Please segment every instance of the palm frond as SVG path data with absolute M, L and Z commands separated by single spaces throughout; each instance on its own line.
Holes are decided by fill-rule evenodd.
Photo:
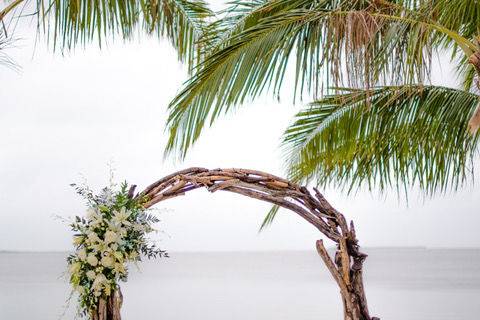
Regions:
M 4 66 L 15 70 L 19 68 L 18 67 L 14 61 L 12 59 L 6 52 L 6 51 L 10 45 L 10 40 L 5 34 L 4 30 L 1 29 L 1 26 L 0 28 L 0 66 Z
M 455 33 L 437 26 L 433 28 L 429 21 L 431 14 L 427 9 L 412 10 L 419 3 L 410 0 L 408 10 L 398 5 L 376 6 L 370 1 L 310 1 L 284 1 L 291 5 L 271 13 L 261 6 L 252 11 L 254 24 L 244 24 L 250 17 L 243 17 L 242 23 L 235 25 L 234 32 L 216 43 L 216 47 L 186 83 L 183 89 L 170 104 L 168 124 L 169 138 L 166 153 L 178 152 L 182 158 L 197 139 L 206 125 L 210 125 L 221 115 L 267 91 L 279 98 L 289 61 L 295 65 L 295 83 L 292 89 L 298 99 L 305 93 L 311 94 L 316 98 L 322 94 L 322 88 L 333 85 L 338 86 L 368 87 L 373 84 L 380 84 L 421 83 L 428 79 L 431 67 L 431 57 L 436 48 L 444 44 L 445 33 Z M 460 44 L 470 46 L 470 42 L 459 35 Z M 272 1 L 265 4 L 267 6 L 280 1 Z
M 226 45 L 231 37 L 257 24 L 263 18 L 268 17 L 287 9 L 292 8 L 311 8 L 315 6 L 316 1 L 300 0 L 272 1 L 266 0 L 235 0 L 227 2 L 225 9 L 217 13 L 217 19 L 211 24 L 209 29 L 205 36 L 211 45 L 210 50 L 218 50 L 222 45 Z
M 278 205 L 273 205 L 272 207 L 267 214 L 262 222 L 262 223 L 259 230 L 261 232 L 272 224 L 280 208 Z
M 478 35 L 480 23 L 480 3 L 476 0 L 457 0 L 453 1 L 449 0 L 438 0 L 434 2 L 432 10 L 433 16 L 432 18 L 441 25 L 451 30 L 454 30 L 460 34 L 465 38 L 470 39 L 475 39 Z
M 20 70 L 20 68 L 6 51 L 13 46 L 13 44 L 17 39 L 13 36 L 15 27 L 11 27 L 12 23 L 14 19 L 15 13 L 24 11 L 20 8 L 24 0 L 14 0 L 12 1 L 6 1 L 6 5 L 2 8 L 0 8 L 0 65 L 5 66 L 11 69 L 16 71 Z
M 230 35 L 244 28 L 245 24 L 249 23 L 247 19 L 251 19 L 261 12 L 261 10 L 267 2 L 267 0 L 256 0 L 250 1 L 239 0 L 235 1 L 231 1 L 226 4 L 228 8 L 216 13 L 217 19 L 208 25 L 202 39 L 202 42 L 206 43 L 205 47 L 211 51 L 215 45 L 220 43 Z
M 120 37 L 124 39 L 130 39 L 137 31 L 141 30 L 149 34 L 156 34 L 163 37 L 167 37 L 177 50 L 180 59 L 187 62 L 190 67 L 198 63 L 200 49 L 197 45 L 197 41 L 201 37 L 208 18 L 213 17 L 213 12 L 208 8 L 206 2 L 202 0 L 105 0 L 95 1 L 54 0 L 40 0 L 38 4 L 37 12 L 42 21 L 39 28 L 46 32 L 49 40 L 54 46 L 63 49 L 71 49 L 79 45 L 84 45 L 95 40 L 101 45 L 109 39 Z
M 324 97 L 296 115 L 296 120 L 284 133 L 283 145 L 286 151 L 286 161 L 291 178 L 298 181 L 307 181 L 313 178 L 321 185 L 330 184 L 350 191 L 363 186 L 382 189 L 418 186 L 428 194 L 460 187 L 473 176 L 472 159 L 478 148 L 478 134 L 473 137 L 467 132 L 468 121 L 480 101 L 480 97 L 471 93 L 455 89 L 433 86 L 408 85 L 374 88 L 370 90 L 352 89 L 340 89 L 340 93 Z
M 13 0 L 11 1 L 6 1 L 6 3 L 5 7 L 1 8 L 0 13 L 0 21 L 4 22 L 3 21 L 3 20 L 9 13 L 13 11 L 21 4 L 26 0 Z

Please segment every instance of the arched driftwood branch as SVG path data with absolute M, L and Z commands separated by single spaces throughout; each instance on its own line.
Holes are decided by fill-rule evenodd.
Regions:
M 315 227 L 328 238 L 338 245 L 334 259 L 328 254 L 322 240 L 318 240 L 316 244 L 317 250 L 339 287 L 343 299 L 345 319 L 352 320 L 373 320 L 378 318 L 370 317 L 363 285 L 362 268 L 366 255 L 360 252 L 353 222 L 348 223 L 343 215 L 331 206 L 321 193 L 315 187 L 313 195 L 305 186 L 300 186 L 282 178 L 259 171 L 243 169 L 218 169 L 210 170 L 203 168 L 189 168 L 172 174 L 161 179 L 150 185 L 143 191 L 135 196 L 140 199 L 144 199 L 144 207 L 148 208 L 162 201 L 182 195 L 189 191 L 201 188 L 206 188 L 211 192 L 226 191 L 265 201 L 288 209 L 296 213 Z M 133 197 L 134 187 L 130 191 Z

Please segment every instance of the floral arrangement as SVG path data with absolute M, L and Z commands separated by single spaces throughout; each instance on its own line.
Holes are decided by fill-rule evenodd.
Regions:
M 142 207 L 142 201 L 132 197 L 133 189 L 129 192 L 127 183 L 123 183 L 117 192 L 113 187 L 103 189 L 99 195 L 95 195 L 88 187 L 73 185 L 78 193 L 87 200 L 88 209 L 84 217 L 76 216 L 70 226 L 75 233 L 73 240 L 75 252 L 67 257 L 69 269 L 70 281 L 74 291 L 78 292 L 79 312 L 80 316 L 90 317 L 95 312 L 100 300 L 106 301 L 119 287 L 119 281 L 126 281 L 128 276 L 128 263 L 141 261 L 142 255 L 148 258 L 163 257 L 169 257 L 166 252 L 158 248 L 148 240 L 147 235 L 156 230 L 151 226 L 159 220 Z

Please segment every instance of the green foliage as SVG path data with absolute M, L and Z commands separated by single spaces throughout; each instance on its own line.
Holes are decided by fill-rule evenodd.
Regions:
M 369 90 L 355 89 L 341 89 L 335 94 L 327 96 L 313 103 L 295 116 L 295 121 L 285 132 L 283 142 L 290 177 L 298 182 L 314 178 L 318 185 L 332 184 L 352 190 L 364 185 L 370 188 L 409 187 L 417 185 L 428 194 L 449 189 L 457 189 L 470 177 L 471 161 L 478 148 L 478 134 L 473 138 L 467 131 L 468 120 L 480 101 L 480 97 L 474 94 L 449 88 L 432 86 L 405 86 L 380 87 Z
M 196 69 L 194 74 L 169 106 L 170 113 L 167 126 L 170 136 L 166 150 L 167 154 L 176 153 L 183 158 L 207 125 L 211 125 L 221 115 L 265 92 L 270 92 L 279 99 L 283 82 L 290 63 L 295 67 L 295 83 L 291 90 L 297 98 L 309 94 L 315 98 L 321 96 L 326 88 L 333 86 L 364 87 L 380 84 L 390 85 L 423 83 L 428 80 L 431 69 L 431 60 L 434 53 L 446 47 L 453 47 L 463 54 L 470 54 L 476 47 L 472 41 L 461 34 L 466 25 L 455 21 L 446 13 L 437 17 L 439 8 L 431 1 L 398 1 L 374 3 L 370 1 L 311 1 L 292 0 L 288 1 L 256 1 L 252 7 L 239 0 L 211 31 L 212 35 L 208 42 L 211 49 L 205 60 Z M 441 24 L 442 20 L 448 22 L 448 27 L 457 28 L 451 30 Z
M 55 47 L 63 51 L 95 41 L 101 46 L 118 37 L 124 40 L 130 39 L 137 33 L 141 32 L 167 38 L 177 50 L 179 58 L 182 62 L 186 62 L 190 70 L 201 61 L 203 48 L 199 41 L 205 31 L 207 23 L 214 15 L 204 0 L 36 0 L 34 15 L 37 19 L 38 30 L 45 33 L 49 42 Z M 5 30 L 5 19 L 15 20 L 32 14 L 25 14 L 24 10 L 29 0 L 13 0 L 0 11 L 0 19 L 1 27 Z
M 38 13 L 41 30 L 45 31 L 55 46 L 66 49 L 92 41 L 105 42 L 106 37 L 128 39 L 138 31 L 168 37 L 177 49 L 182 60 L 188 62 L 192 75 L 169 106 L 167 154 L 176 154 L 183 158 L 205 128 L 213 124 L 220 116 L 266 92 L 279 100 L 289 70 L 293 70 L 294 84 L 288 88 L 296 101 L 307 98 L 318 101 L 298 114 L 294 123 L 285 134 L 286 163 L 291 176 L 298 181 L 316 179 L 319 184 L 332 184 L 351 190 L 363 185 L 373 188 L 404 187 L 418 185 L 429 194 L 461 186 L 471 174 L 468 164 L 477 149 L 478 135 L 473 137 L 466 135 L 466 123 L 478 102 L 475 85 L 476 71 L 469 62 L 472 54 L 480 51 L 477 38 L 480 33 L 480 2 L 476 0 L 272 0 L 232 0 L 227 9 L 214 15 L 202 0 L 111 0 L 107 1 L 39 0 Z M 465 91 L 430 86 L 431 58 L 442 52 L 449 52 Z M 263 227 L 269 224 L 275 215 L 275 209 L 268 215 Z M 17 5 L 24 0 L 15 0 L 12 4 Z
M 177 50 L 181 60 L 186 62 L 191 66 L 199 61 L 199 48 L 195 45 L 203 32 L 205 19 L 213 15 L 203 0 L 188 1 L 184 0 L 143 0 L 87 1 L 45 0 L 39 2 L 39 15 L 44 18 L 42 26 L 55 46 L 68 49 L 95 40 L 101 45 L 108 37 L 112 39 L 118 36 L 124 39 L 129 39 L 140 29 L 148 34 L 154 34 L 167 37 Z
M 295 71 L 294 85 L 289 87 L 296 100 L 307 95 L 318 101 L 296 116 L 296 122 L 285 132 L 284 143 L 287 170 L 293 180 L 305 182 L 313 179 L 320 185 L 333 185 L 351 191 L 363 186 L 382 190 L 392 187 L 398 190 L 418 185 L 426 194 L 460 188 L 473 174 L 473 160 L 478 146 L 478 136 L 472 137 L 467 132 L 467 123 L 480 99 L 473 93 L 476 73 L 469 60 L 473 53 L 480 51 L 476 38 L 480 31 L 480 2 L 472 0 L 425 0 L 357 1 L 325 0 L 313 1 L 289 0 L 285 1 L 234 1 L 223 17 L 209 26 L 206 57 L 169 106 L 167 155 L 174 153 L 183 158 L 207 126 L 211 126 L 220 116 L 266 92 L 279 99 L 284 79 L 292 66 Z M 450 53 L 465 91 L 429 86 L 433 56 L 445 51 Z M 278 210 L 273 206 L 261 226 L 261 230 L 272 222 Z

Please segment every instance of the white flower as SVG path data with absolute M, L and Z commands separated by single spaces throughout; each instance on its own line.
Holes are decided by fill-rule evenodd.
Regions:
M 98 236 L 95 232 L 91 231 L 92 232 L 89 232 L 87 236 L 89 241 L 92 243 L 96 243 L 101 242 L 100 238 Z
M 89 270 L 86 274 L 88 278 L 88 279 L 92 280 L 96 278 L 96 274 L 93 270 Z
M 108 250 L 108 246 L 105 243 L 101 242 L 102 243 L 95 244 L 91 246 L 92 249 L 98 252 L 103 252 L 107 250 Z
M 113 254 L 116 259 L 121 262 L 123 262 L 123 256 L 122 252 L 118 251 L 115 251 Z
M 90 226 L 96 226 L 102 223 L 103 221 L 103 216 L 101 212 L 100 212 L 98 208 L 89 208 L 87 211 L 87 217 L 89 221 L 90 219 Z
M 114 211 L 113 221 L 117 223 L 129 224 L 127 220 L 131 213 L 130 211 L 126 210 L 125 206 L 120 209 L 120 211 Z
M 101 263 L 104 267 L 108 268 L 113 266 L 114 262 L 113 258 L 109 256 L 104 256 L 103 258 L 102 256 Z
M 130 253 L 129 258 L 132 260 L 134 260 L 138 257 L 138 253 L 134 251 Z
M 104 237 L 106 245 L 107 244 L 115 242 L 118 240 L 118 235 L 114 232 L 109 230 L 105 233 Z
M 124 228 L 122 228 L 119 232 L 119 236 L 122 238 L 126 236 L 127 234 L 127 230 Z
M 83 236 L 74 236 L 73 239 L 73 244 L 76 246 L 80 245 L 83 242 L 84 238 Z
M 85 248 L 82 248 L 82 249 L 78 251 L 77 255 L 79 259 L 83 261 L 87 258 L 87 254 Z
M 72 264 L 71 263 L 69 270 L 71 274 L 75 274 L 80 271 L 81 267 L 81 263 L 80 262 L 76 262 Z
M 146 231 L 146 227 L 144 225 L 140 224 L 135 224 L 133 227 L 134 230 L 137 231 L 145 232 Z
M 102 286 L 104 282 L 108 281 L 107 280 L 104 274 L 103 275 L 102 273 L 97 275 L 93 282 L 92 287 L 95 291 L 101 289 Z
M 116 233 L 119 233 L 121 229 L 122 231 L 122 227 L 121 223 L 120 223 L 109 221 L 108 224 L 108 229 Z
M 115 263 L 114 269 L 117 274 L 124 274 L 126 271 L 124 266 L 123 263 Z
M 95 255 L 91 254 L 89 254 L 87 258 L 87 261 L 90 265 L 95 266 L 98 264 L 98 260 Z

